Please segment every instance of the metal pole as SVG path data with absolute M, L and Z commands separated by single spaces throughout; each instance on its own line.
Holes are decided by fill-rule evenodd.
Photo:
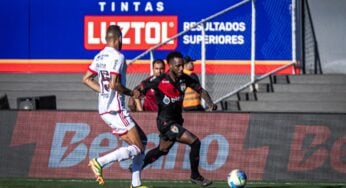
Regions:
M 292 0 L 291 3 L 292 4 L 291 9 L 291 17 L 292 23 L 291 21 L 292 35 L 292 63 L 294 63 L 292 67 L 292 73 L 295 74 L 296 74 L 295 70 L 295 66 L 297 61 L 296 54 L 296 13 L 295 15 L 296 9 L 296 0 Z
M 150 75 L 153 75 L 153 66 L 154 56 L 153 51 L 150 51 Z
M 206 71 L 206 49 L 205 34 L 206 36 L 205 29 L 205 21 L 204 23 L 202 19 L 202 25 L 201 23 L 202 28 L 201 32 L 202 36 L 201 51 L 201 81 L 202 87 L 206 89 L 206 75 L 205 77 Z M 205 102 L 206 101 L 202 100 L 202 106 L 205 107 Z
M 255 37 L 256 29 L 256 13 L 255 4 L 255 0 L 252 0 L 252 19 L 251 36 L 251 82 L 254 82 L 255 80 L 255 59 L 256 53 L 255 49 L 256 45 Z

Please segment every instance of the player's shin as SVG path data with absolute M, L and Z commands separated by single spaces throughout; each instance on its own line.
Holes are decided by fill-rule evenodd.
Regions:
M 102 167 L 110 163 L 117 161 L 121 161 L 132 158 L 140 154 L 140 150 L 137 146 L 133 145 L 129 145 L 131 146 L 123 147 L 119 148 L 112 152 L 107 154 L 104 156 L 98 158 L 98 161 Z
M 133 158 L 132 169 L 132 185 L 135 187 L 141 185 L 141 169 L 143 164 L 144 154 L 145 153 L 141 153 L 141 154 L 136 156 Z
M 191 149 L 189 158 L 190 156 L 191 173 L 191 178 L 195 178 L 199 176 L 200 176 L 198 169 L 199 164 L 199 160 L 200 150 L 201 143 L 199 139 L 197 139 L 191 144 L 190 145 Z

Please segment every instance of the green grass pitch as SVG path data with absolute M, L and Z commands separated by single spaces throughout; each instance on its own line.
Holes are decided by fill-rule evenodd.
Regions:
M 128 188 L 130 185 L 130 180 L 114 180 L 106 179 L 106 182 L 104 186 L 99 186 L 94 180 L 90 179 L 45 179 L 23 178 L 14 178 L 0 178 L 0 188 L 102 188 Z M 249 188 L 256 188 L 254 187 L 263 188 L 346 188 L 346 182 L 336 183 L 332 183 L 300 182 L 271 182 L 253 181 L 249 181 L 246 187 Z M 198 186 L 187 181 L 148 181 L 144 180 L 142 184 L 152 188 L 196 188 L 200 186 Z M 217 181 L 207 188 L 227 188 L 226 181 Z

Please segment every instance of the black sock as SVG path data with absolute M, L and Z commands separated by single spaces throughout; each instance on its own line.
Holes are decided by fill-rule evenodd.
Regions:
M 163 155 L 168 154 L 165 152 L 163 152 L 159 150 L 159 147 L 157 147 L 151 150 L 145 155 L 144 162 L 142 168 L 143 169 L 149 164 L 153 163 L 155 161 L 160 157 Z
M 191 147 L 190 156 L 191 174 L 191 178 L 195 179 L 196 178 L 200 176 L 198 168 L 199 164 L 199 160 L 200 150 L 201 143 L 199 139 L 197 139 L 189 146 Z

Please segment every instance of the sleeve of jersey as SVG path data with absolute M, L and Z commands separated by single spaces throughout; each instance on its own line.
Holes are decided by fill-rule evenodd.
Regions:
M 202 88 L 199 82 L 195 80 L 190 77 L 187 77 L 189 78 L 185 81 L 187 81 L 187 86 L 192 88 L 194 90 L 200 93 L 202 90 Z
M 200 83 L 198 76 L 194 73 L 193 73 L 189 76 L 198 82 Z
M 94 74 L 98 74 L 98 69 L 97 69 L 95 61 L 94 61 L 89 65 L 88 70 Z
M 113 64 L 110 72 L 110 74 L 119 75 L 121 74 L 121 67 L 124 66 L 125 61 L 124 56 L 120 55 L 116 57 L 114 57 L 113 61 L 112 59 Z
M 141 92 L 144 96 L 145 94 L 149 89 L 153 89 L 156 90 L 160 81 L 160 77 L 158 77 L 154 79 L 147 79 L 141 82 L 140 87 L 141 88 L 142 88 Z

